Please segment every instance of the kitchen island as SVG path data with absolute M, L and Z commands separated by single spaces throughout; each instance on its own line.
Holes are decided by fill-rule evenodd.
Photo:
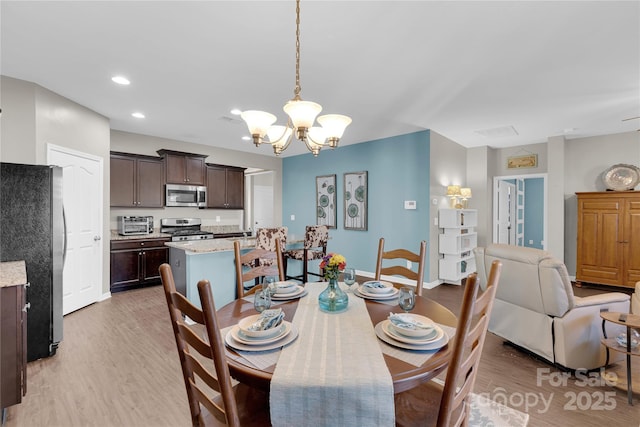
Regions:
M 180 242 L 168 242 L 164 244 L 169 247 L 169 259 L 172 270 L 177 291 L 184 295 L 195 305 L 200 307 L 200 301 L 197 290 L 197 282 L 203 279 L 210 280 L 216 308 L 219 308 L 234 300 L 236 291 L 235 262 L 233 247 L 233 240 L 240 240 L 243 251 L 247 251 L 255 247 L 255 238 L 215 239 Z
M 235 263 L 233 244 L 235 240 L 239 241 L 243 253 L 255 248 L 256 238 L 237 238 L 235 239 L 216 239 L 181 242 L 168 242 L 164 244 L 170 248 L 169 257 L 177 290 L 184 295 L 195 305 L 200 307 L 200 302 L 197 290 L 197 282 L 203 279 L 209 280 L 217 309 L 236 299 L 236 286 Z M 301 263 L 291 263 L 296 264 L 289 267 L 290 273 L 296 273 L 295 268 Z M 301 243 L 301 241 L 292 241 L 288 246 Z

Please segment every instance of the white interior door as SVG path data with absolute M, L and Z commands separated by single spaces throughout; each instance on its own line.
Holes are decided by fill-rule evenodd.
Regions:
M 505 181 L 498 181 L 497 184 L 495 199 L 496 199 L 496 216 L 494 224 L 494 243 L 515 244 L 515 235 L 516 229 L 514 219 L 515 219 L 516 185 Z
M 65 211 L 67 247 L 66 258 L 63 273 L 63 314 L 67 314 L 98 301 L 102 291 L 102 265 L 103 243 L 102 237 L 103 223 L 102 213 L 103 201 L 103 159 L 88 154 L 49 144 L 47 150 L 48 164 L 63 167 L 63 202 Z
M 251 190 L 253 206 L 252 215 L 252 226 L 253 230 L 265 227 L 273 227 L 277 225 L 274 216 L 274 202 L 273 171 L 266 171 L 252 175 L 252 186 Z

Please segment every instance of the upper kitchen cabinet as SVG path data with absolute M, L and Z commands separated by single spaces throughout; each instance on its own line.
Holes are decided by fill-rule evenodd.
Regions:
M 158 208 L 163 207 L 164 190 L 163 192 L 164 176 L 163 162 L 161 158 L 123 153 L 112 152 L 110 158 L 110 182 L 111 194 L 110 207 L 123 207 Z
M 162 149 L 156 152 L 165 159 L 166 183 L 169 184 L 195 185 L 205 185 L 205 161 L 206 155 L 201 155 Z
M 206 168 L 207 176 L 207 208 L 233 209 L 244 209 L 244 168 L 219 165 L 207 164 Z

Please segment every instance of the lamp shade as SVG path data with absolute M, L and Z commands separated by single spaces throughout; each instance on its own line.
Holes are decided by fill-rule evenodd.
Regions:
M 283 148 L 288 141 L 292 133 L 292 129 L 285 126 L 276 125 L 270 126 L 267 131 L 267 135 L 271 144 L 276 147 Z
M 461 196 L 461 192 L 460 187 L 459 185 L 450 185 L 448 186 L 447 187 L 447 196 L 453 197 L 457 197 Z
M 246 123 L 250 131 L 251 135 L 259 135 L 261 138 L 265 136 L 269 127 L 277 120 L 276 116 L 270 113 L 265 112 L 256 110 L 249 110 L 241 112 L 241 117 Z
M 311 146 L 318 145 L 322 146 L 327 138 L 327 133 L 325 129 L 321 127 L 314 126 L 309 129 L 309 135 L 310 139 L 309 143 Z
M 470 188 L 461 188 L 460 191 L 460 196 L 465 199 L 469 199 L 472 198 L 472 193 Z
M 310 101 L 290 100 L 285 105 L 283 109 L 290 118 L 295 128 L 308 128 L 312 127 L 317 115 L 321 112 L 322 108 L 319 104 Z
M 353 120 L 349 117 L 344 115 L 334 114 L 326 114 L 328 115 L 319 116 L 317 120 L 325 131 L 328 138 L 341 138 L 346 128 Z

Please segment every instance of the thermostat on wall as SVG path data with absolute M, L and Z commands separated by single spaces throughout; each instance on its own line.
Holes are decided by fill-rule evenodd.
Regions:
M 404 201 L 404 209 L 411 209 L 415 210 L 416 208 L 416 201 Z

